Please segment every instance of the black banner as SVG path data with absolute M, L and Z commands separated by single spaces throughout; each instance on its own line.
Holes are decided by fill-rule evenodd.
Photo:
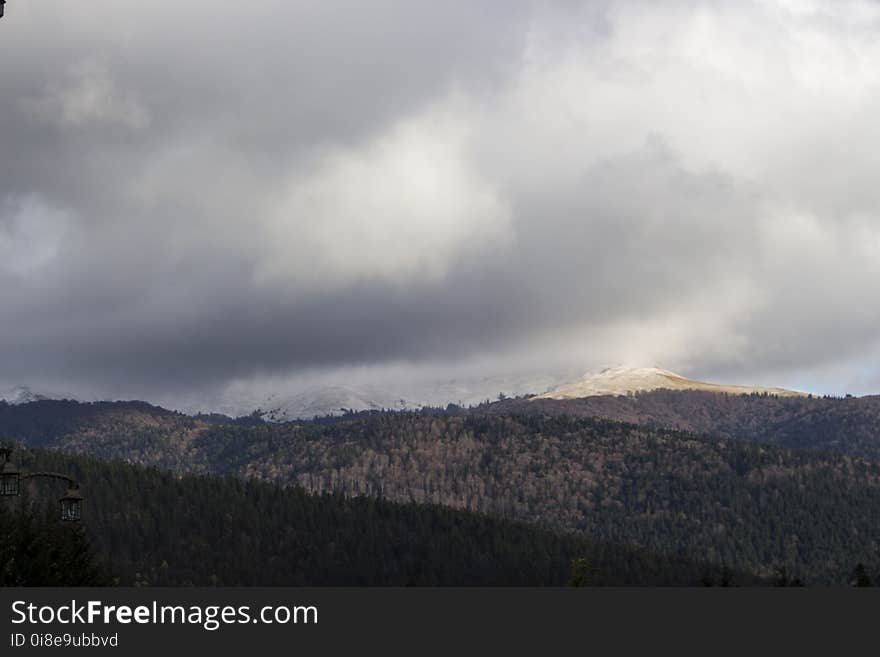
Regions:
M 880 592 L 874 590 L 820 589 L 339 589 L 328 588 L 182 589 L 8 589 L 0 589 L 3 655 L 48 654 L 69 650 L 109 652 L 122 655 L 150 655 L 207 650 L 214 654 L 317 652 L 334 655 L 348 652 L 376 654 L 461 653 L 487 649 L 489 654 L 547 654 L 570 649 L 629 651 L 779 648 L 787 653 L 796 648 L 825 649 L 839 655 L 874 643 L 874 618 L 880 602 Z

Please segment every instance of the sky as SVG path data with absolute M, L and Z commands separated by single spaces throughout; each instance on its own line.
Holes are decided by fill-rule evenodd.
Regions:
M 713 381 L 788 386 L 820 393 L 880 394 L 880 2 L 847 0 L 493 2 L 251 0 L 237 3 L 112 0 L 9 0 L 0 27 L 0 385 L 24 384 L 90 398 L 192 399 L 224 391 L 304 385 L 314 381 L 421 381 L 522 372 L 582 371 L 606 365 L 658 366 Z

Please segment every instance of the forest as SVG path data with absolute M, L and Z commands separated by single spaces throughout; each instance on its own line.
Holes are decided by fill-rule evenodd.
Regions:
M 0 430 L 27 444 L 167 470 L 179 474 L 210 474 L 280 485 L 318 495 L 435 505 L 524 522 L 550 532 L 570 532 L 595 540 L 769 577 L 781 570 L 810 583 L 838 583 L 846 581 L 855 563 L 876 564 L 880 521 L 880 465 L 872 459 L 829 449 L 794 449 L 747 439 L 707 436 L 683 431 L 589 417 L 545 413 L 511 414 L 471 411 L 370 414 L 317 421 L 274 424 L 246 418 L 235 422 L 215 417 L 191 417 L 139 403 L 93 404 L 41 402 L 25 405 L 56 413 L 0 406 Z M 747 402 L 785 409 L 780 400 L 759 397 Z
M 829 450 L 880 460 L 880 396 L 851 397 L 784 397 L 766 394 L 732 394 L 701 391 L 656 390 L 627 396 L 600 396 L 566 400 L 540 399 L 511 399 L 482 405 L 472 412 L 504 415 L 517 414 L 539 414 L 606 418 L 656 428 L 668 428 L 723 437 L 733 438 L 797 449 Z
M 751 585 L 768 583 L 753 575 L 676 556 L 655 555 L 637 548 L 592 540 L 575 534 L 551 532 L 519 522 L 427 504 L 398 503 L 366 497 L 350 498 L 338 493 L 311 495 L 300 488 L 230 478 L 187 475 L 35 449 L 15 450 L 18 467 L 64 472 L 78 480 L 86 497 L 83 523 L 62 523 L 56 518 L 57 499 L 36 489 L 27 491 L 29 500 L 0 500 L 0 585 L 269 586 L 291 585 L 500 586 L 622 585 L 635 586 Z

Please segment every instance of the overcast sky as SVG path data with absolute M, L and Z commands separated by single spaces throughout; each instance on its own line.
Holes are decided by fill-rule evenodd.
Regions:
M 0 383 L 55 388 L 82 395 L 171 399 L 236 385 L 373 371 L 442 377 L 466 371 L 584 369 L 609 364 L 654 365 L 713 380 L 799 387 L 819 392 L 880 393 L 880 3 L 867 1 L 583 2 L 256 0 L 233 3 L 199 0 L 9 0 L 0 27 Z

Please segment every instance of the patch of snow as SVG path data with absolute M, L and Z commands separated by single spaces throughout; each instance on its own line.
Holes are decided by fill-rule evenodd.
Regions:
M 647 368 L 606 368 L 597 373 L 586 375 L 580 380 L 557 387 L 536 397 L 536 399 L 574 399 L 605 395 L 620 396 L 660 389 L 681 390 L 699 390 L 720 393 L 740 394 L 765 393 L 781 396 L 807 396 L 808 393 L 773 387 L 715 384 L 689 379 L 670 371 L 654 367 Z
M 265 420 L 279 422 L 332 415 L 340 415 L 347 411 L 395 410 L 399 411 L 418 410 L 427 407 L 446 407 L 449 403 L 466 407 L 498 399 L 499 395 L 513 397 L 542 392 L 571 379 L 572 372 L 558 374 L 511 374 L 418 381 L 406 380 L 372 383 L 362 380 L 338 382 L 328 381 L 305 386 L 280 382 L 272 389 L 260 389 L 243 384 L 230 388 L 211 398 L 171 399 L 158 400 L 161 405 L 188 413 L 205 412 L 216 412 L 231 416 L 243 416 L 259 410 Z
M 23 385 L 18 385 L 0 391 L 0 400 L 3 400 L 12 405 L 19 405 L 37 401 L 48 400 L 75 399 L 68 395 L 61 395 L 44 391 L 34 391 L 29 386 Z

